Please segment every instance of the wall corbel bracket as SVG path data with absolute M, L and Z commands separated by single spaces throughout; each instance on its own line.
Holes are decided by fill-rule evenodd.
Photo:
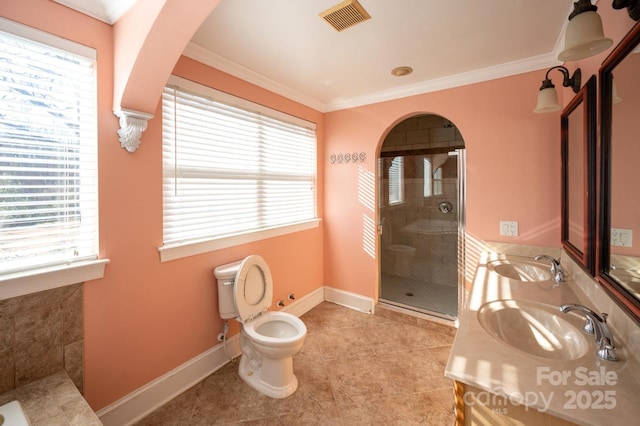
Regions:
M 129 152 L 135 152 L 140 146 L 142 133 L 146 130 L 148 120 L 154 117 L 152 114 L 126 109 L 120 109 L 113 112 L 119 119 L 120 129 L 117 131 L 122 148 L 126 149 Z

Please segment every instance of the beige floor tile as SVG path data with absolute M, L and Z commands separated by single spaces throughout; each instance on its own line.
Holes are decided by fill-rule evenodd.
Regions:
M 364 327 L 348 327 L 346 328 L 332 328 L 319 332 L 315 335 L 324 360 L 359 358 L 374 355 L 373 348 L 367 335 L 369 331 Z
M 152 426 L 243 425 L 250 426 L 283 425 L 430 425 L 452 425 L 454 421 L 452 410 L 452 382 L 444 376 L 444 370 L 456 330 L 439 324 L 418 326 L 375 315 L 370 315 L 325 302 L 316 307 L 301 317 L 307 326 L 308 332 L 303 349 L 294 359 L 294 370 L 299 382 L 298 390 L 288 398 L 274 399 L 262 395 L 244 383 L 237 373 L 237 362 L 228 364 L 188 391 L 174 399 L 139 422 L 137 426 Z

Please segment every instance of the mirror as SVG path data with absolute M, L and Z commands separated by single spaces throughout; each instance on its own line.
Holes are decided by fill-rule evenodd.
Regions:
M 564 109 L 561 116 L 562 187 L 562 212 L 561 231 L 563 247 L 573 259 L 593 276 L 595 272 L 594 239 L 595 217 L 596 123 L 596 101 L 597 89 L 596 79 L 593 75 Z
M 640 24 L 636 24 L 633 28 L 604 62 L 600 70 L 601 92 L 601 158 L 600 235 L 598 279 L 614 298 L 640 323 L 640 190 L 638 170 L 640 165 L 640 86 L 638 79 L 640 72 Z

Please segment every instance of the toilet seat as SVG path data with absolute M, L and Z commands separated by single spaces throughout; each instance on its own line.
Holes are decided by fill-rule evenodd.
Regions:
M 267 311 L 271 304 L 273 299 L 273 282 L 269 267 L 263 258 L 257 255 L 250 255 L 243 260 L 237 273 L 234 289 L 234 299 L 238 314 L 238 319 L 242 322 L 248 322 Z
M 250 338 L 252 342 L 276 348 L 286 347 L 295 343 L 305 336 L 307 332 L 306 326 L 302 320 L 292 314 L 285 312 L 274 311 L 255 319 L 249 323 L 243 324 L 243 330 Z

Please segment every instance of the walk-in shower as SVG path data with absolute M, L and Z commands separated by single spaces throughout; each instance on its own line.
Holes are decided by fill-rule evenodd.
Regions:
M 459 298 L 464 280 L 462 273 L 464 257 L 462 252 L 464 229 L 464 142 L 458 130 L 450 121 L 435 115 L 420 115 L 406 119 L 393 128 L 385 139 L 381 149 L 378 165 L 379 187 L 379 214 L 380 302 L 448 320 L 456 320 L 458 316 Z

